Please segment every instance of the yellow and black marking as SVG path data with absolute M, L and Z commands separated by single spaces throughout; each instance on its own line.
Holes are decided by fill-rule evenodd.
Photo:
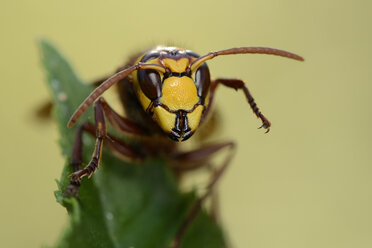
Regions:
M 168 136 L 174 140 L 179 141 L 183 141 L 191 137 L 199 125 L 203 114 L 208 104 L 208 93 L 210 85 L 209 71 L 206 65 L 194 72 L 189 69 L 192 62 L 200 56 L 190 51 L 172 47 L 159 47 L 154 50 L 140 57 L 137 62 L 163 65 L 166 69 L 164 74 L 157 71 L 148 69 L 133 72 L 132 76 L 137 96 L 144 110 L 151 115 L 153 119 Z

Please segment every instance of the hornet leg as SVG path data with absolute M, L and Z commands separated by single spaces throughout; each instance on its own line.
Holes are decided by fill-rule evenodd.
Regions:
M 209 195 L 211 195 L 215 186 L 223 174 L 226 170 L 232 159 L 235 149 L 235 144 L 232 142 L 221 143 L 212 145 L 195 150 L 178 154 L 172 158 L 178 161 L 177 165 L 172 166 L 176 171 L 178 170 L 185 171 L 199 168 L 203 166 L 208 164 L 207 161 L 211 159 L 214 154 L 224 148 L 229 148 L 229 153 L 220 167 L 212 173 L 211 178 L 207 186 L 206 191 L 194 204 L 178 230 L 172 243 L 170 248 L 178 248 L 185 233 L 187 229 L 200 211 L 203 203 Z
M 264 128 L 267 130 L 266 133 L 270 131 L 271 122 L 262 114 L 257 105 L 253 97 L 248 89 L 245 85 L 244 81 L 243 81 L 239 79 L 226 79 L 220 78 L 222 79 L 217 79 L 212 82 L 211 90 L 211 92 L 213 88 L 213 92 L 219 83 L 230 88 L 234 88 L 235 90 L 242 89 L 244 93 L 249 104 L 251 108 L 257 117 L 261 119 L 263 125 L 259 128 Z
M 142 128 L 127 120 L 117 114 L 107 105 L 103 98 L 101 98 L 96 102 L 94 107 L 95 113 L 95 127 L 90 123 L 84 123 L 77 129 L 71 162 L 73 168 L 73 172 L 70 176 L 70 185 L 65 192 L 69 195 L 76 195 L 81 181 L 82 177 L 87 176 L 91 176 L 96 170 L 101 162 L 103 141 L 105 141 L 109 148 L 118 154 L 125 158 L 135 160 L 142 160 L 145 156 L 137 152 L 127 144 L 125 144 L 118 139 L 107 134 L 107 128 L 104 114 L 107 112 L 108 119 L 113 122 L 114 126 L 119 126 L 120 131 L 136 134 L 142 134 Z M 91 160 L 85 168 L 80 169 L 82 162 L 82 152 L 83 146 L 82 139 L 83 131 L 85 131 L 96 137 L 96 142 L 94 151 Z

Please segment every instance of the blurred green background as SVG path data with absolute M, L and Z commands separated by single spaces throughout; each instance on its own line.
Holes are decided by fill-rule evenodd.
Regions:
M 0 129 L 2 133 L 0 141 L 1 167 L 0 180 L 0 247 L 39 247 L 43 244 L 50 245 L 56 241 L 67 219 L 66 210 L 56 203 L 52 192 L 56 189 L 55 178 L 59 178 L 63 163 L 57 143 L 56 124 L 36 121 L 33 113 L 49 96 L 36 42 L 41 38 L 47 38 L 61 50 L 84 80 L 91 81 L 114 71 L 132 53 L 156 44 L 173 43 L 201 53 L 239 46 L 267 46 L 289 50 L 303 55 L 306 59 L 304 63 L 263 55 L 222 56 L 208 63 L 214 77 L 237 77 L 245 80 L 258 104 L 273 124 L 271 132 L 265 135 L 257 127 L 261 124 L 253 115 L 242 93 L 220 87 L 216 101 L 223 119 L 223 127 L 213 140 L 237 140 L 239 147 L 235 159 L 219 186 L 223 223 L 234 247 L 273 248 L 324 247 L 372 247 L 372 167 L 371 153 L 372 141 L 371 122 L 372 72 L 371 68 L 372 42 L 372 1 L 293 1 L 175 1 L 22 1 L 0 1 L 0 68 L 1 82 Z

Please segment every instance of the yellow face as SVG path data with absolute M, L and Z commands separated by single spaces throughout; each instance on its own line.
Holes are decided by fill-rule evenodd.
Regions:
M 169 56 L 171 50 L 167 50 L 164 57 L 157 57 L 146 60 L 146 55 L 143 57 L 141 62 L 161 64 L 168 68 L 168 72 L 162 75 L 157 72 L 150 70 L 146 70 L 134 72 L 133 76 L 136 90 L 138 98 L 144 110 L 151 115 L 153 119 L 166 134 L 172 139 L 178 141 L 183 141 L 191 137 L 199 126 L 208 101 L 207 94 L 203 94 L 199 81 L 195 83 L 195 76 L 187 74 L 187 70 L 191 62 L 196 59 L 182 50 L 177 50 L 178 54 L 174 52 Z M 208 87 L 204 87 L 209 89 L 209 82 L 208 80 Z M 207 79 L 209 80 L 209 70 Z

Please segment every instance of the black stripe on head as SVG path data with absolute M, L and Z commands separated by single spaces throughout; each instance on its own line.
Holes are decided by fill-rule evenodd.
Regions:
M 158 51 L 153 51 L 151 52 L 150 52 L 143 56 L 143 57 L 140 62 L 145 62 L 150 60 L 153 59 L 159 58 L 160 54 Z

